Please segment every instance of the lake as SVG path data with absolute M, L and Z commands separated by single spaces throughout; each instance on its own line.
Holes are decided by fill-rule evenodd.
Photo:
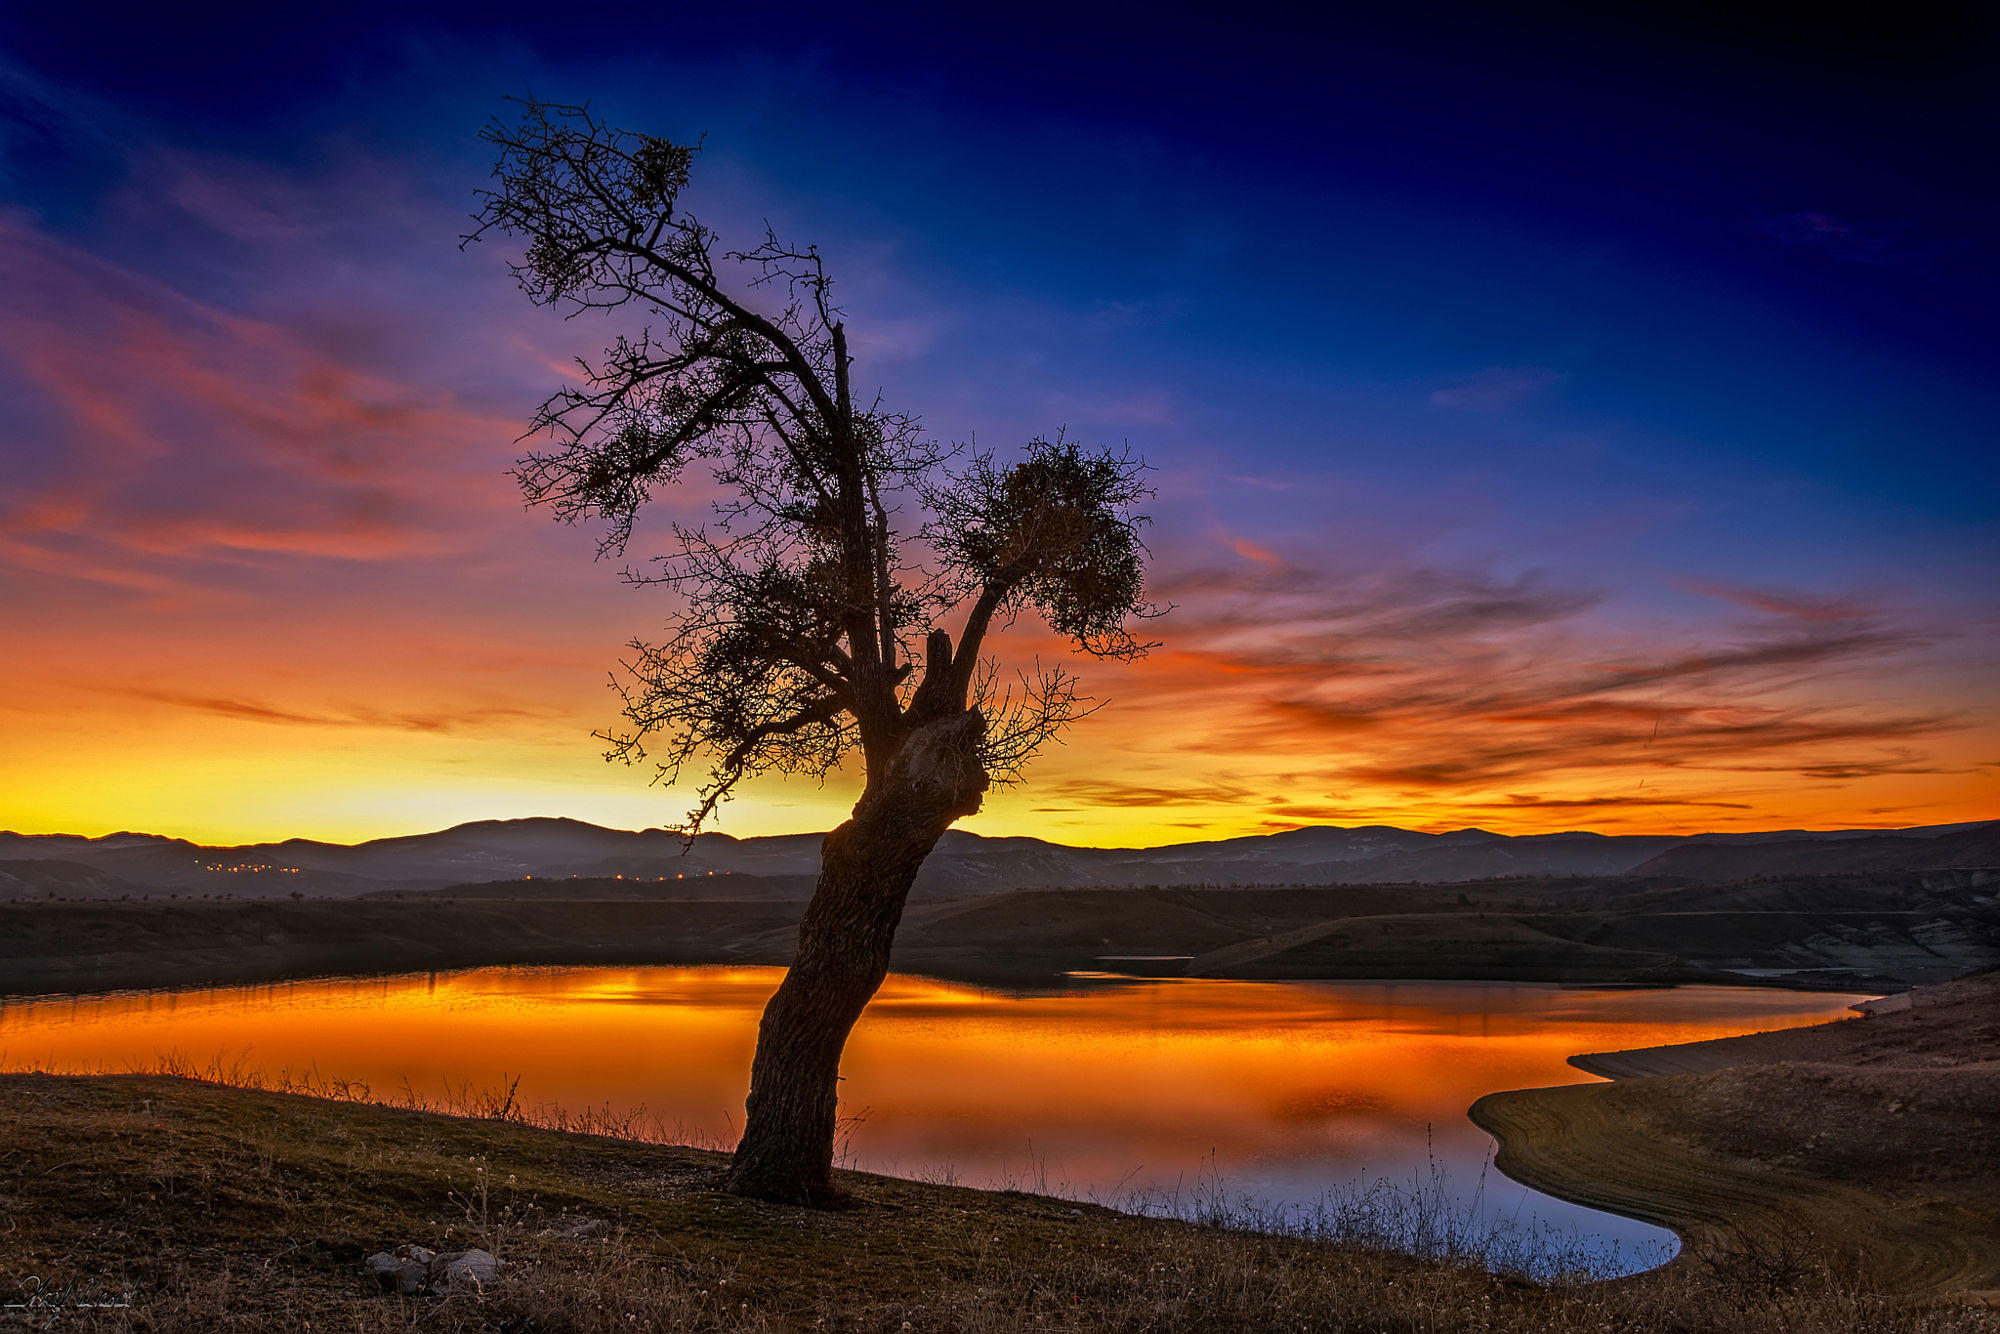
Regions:
M 1072 991 L 1018 995 L 900 974 L 889 979 L 856 1028 L 842 1071 L 843 1157 L 849 1166 L 927 1179 L 1051 1191 L 1130 1207 L 1187 1208 L 1222 1197 L 1304 1208 L 1365 1189 L 1436 1196 L 1483 1225 L 1572 1234 L 1610 1269 L 1638 1269 L 1672 1254 L 1670 1233 L 1531 1192 L 1487 1168 L 1493 1141 L 1465 1118 L 1467 1106 L 1488 1091 L 1588 1081 L 1567 1056 L 1799 1025 L 1841 1016 L 1857 996 L 1753 988 L 1581 989 L 1509 984 L 1077 979 Z M 169 1057 L 278 1078 L 361 1081 L 383 1100 L 409 1091 L 428 1101 L 512 1085 L 524 1108 L 642 1110 L 655 1133 L 726 1148 L 736 1134 L 759 1013 L 782 973 L 777 968 L 490 968 L 385 978 L 313 980 L 263 986 L 0 1001 L 0 1067 L 115 1071 L 157 1065 Z

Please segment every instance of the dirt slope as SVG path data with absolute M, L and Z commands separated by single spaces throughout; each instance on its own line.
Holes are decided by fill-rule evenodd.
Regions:
M 1550 1193 L 1671 1227 L 1686 1243 L 1680 1264 L 1736 1264 L 1769 1274 L 1774 1283 L 1801 1266 L 1826 1261 L 1854 1267 L 1887 1289 L 1913 1296 L 1953 1295 L 2000 1301 L 2000 973 L 1917 991 L 1862 1018 L 1791 1031 L 1575 1059 L 1580 1068 L 1622 1076 L 1612 1083 L 1493 1094 L 1473 1105 L 1472 1118 L 1501 1142 L 1497 1163 L 1507 1174 Z

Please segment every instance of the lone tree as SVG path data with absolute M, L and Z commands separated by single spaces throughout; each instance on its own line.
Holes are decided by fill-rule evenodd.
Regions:
M 1037 439 L 1010 461 L 933 444 L 913 417 L 856 397 L 846 334 L 818 249 L 790 247 L 769 232 L 750 249 L 729 249 L 679 204 L 698 147 L 605 126 L 588 109 L 529 99 L 481 133 L 499 156 L 467 242 L 497 233 L 526 243 L 513 274 L 532 302 L 566 312 L 626 311 L 636 324 L 541 406 L 523 439 L 541 439 L 515 471 L 526 497 L 568 522 L 590 518 L 607 524 L 600 554 L 623 553 L 638 513 L 656 491 L 704 473 L 718 495 L 708 527 L 674 525 L 653 573 L 627 573 L 677 594 L 664 641 L 634 643 L 621 680 L 629 729 L 605 733 L 612 758 L 655 761 L 669 783 L 692 763 L 709 769 L 683 830 L 691 838 L 746 777 L 769 771 L 824 776 L 858 750 L 866 782 L 850 818 L 825 837 L 817 886 L 803 916 L 795 960 L 761 1018 L 743 1135 L 725 1184 L 739 1194 L 798 1202 L 830 1202 L 839 1058 L 850 1030 L 886 975 L 892 940 L 918 868 L 945 830 L 1082 712 L 1075 676 L 1057 664 L 1003 676 L 984 652 L 989 637 L 1029 610 L 1083 654 L 1128 659 L 1147 650 L 1129 629 L 1143 615 L 1143 465 L 1128 455 Z

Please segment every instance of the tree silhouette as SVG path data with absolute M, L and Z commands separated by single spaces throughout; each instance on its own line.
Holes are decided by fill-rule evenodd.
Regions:
M 638 514 L 657 490 L 703 474 L 718 494 L 710 526 L 673 525 L 653 572 L 627 574 L 676 594 L 665 640 L 635 643 L 621 683 L 629 728 L 604 734 L 614 758 L 655 761 L 668 782 L 696 763 L 708 771 L 683 830 L 692 837 L 746 777 L 769 771 L 823 776 L 858 751 L 865 783 L 850 818 L 825 837 L 817 886 L 803 916 L 795 959 L 761 1019 L 744 1133 L 725 1182 L 739 1194 L 803 1202 L 830 1202 L 839 1058 L 850 1030 L 886 975 L 893 936 L 918 869 L 944 831 L 1085 710 L 1075 675 L 1059 664 L 1003 676 L 984 650 L 990 637 L 1029 610 L 1083 654 L 1128 659 L 1147 650 L 1129 629 L 1143 615 L 1143 465 L 1129 455 L 1038 438 L 1011 461 L 933 444 L 912 416 L 855 400 L 845 328 L 818 250 L 788 246 L 770 233 L 750 249 L 732 250 L 679 205 L 697 148 L 606 126 L 585 108 L 528 99 L 481 133 L 498 158 L 466 242 L 497 233 L 526 243 L 512 273 L 537 306 L 633 314 L 638 324 L 542 404 L 524 438 L 541 439 L 515 472 L 527 498 L 565 521 L 604 520 L 602 554 L 624 552 Z

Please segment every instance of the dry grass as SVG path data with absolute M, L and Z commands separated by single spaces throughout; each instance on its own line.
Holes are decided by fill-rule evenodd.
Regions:
M 1746 1271 L 1783 1271 L 1807 1262 L 1834 1262 L 1889 1291 L 2000 1301 L 2000 974 L 1987 973 L 1906 994 L 1864 1019 L 1581 1059 L 1573 1063 L 1630 1076 L 1616 1082 L 1490 1094 L 1473 1105 L 1472 1118 L 1501 1139 L 1500 1163 L 1511 1175 L 1562 1195 L 1673 1227 L 1698 1257 L 1727 1257 Z
M 152 1076 L 6 1075 L 0 1087 L 0 1290 L 37 1275 L 80 1296 L 133 1289 L 132 1306 L 64 1312 L 61 1329 L 546 1331 L 671 1330 L 1019 1331 L 1591 1331 L 1994 1334 L 2000 1321 L 1990 1310 L 1887 1302 L 1811 1257 L 1740 1256 L 1607 1284 L 1491 1272 L 1474 1232 L 1433 1229 L 1430 1259 L 1408 1254 L 1410 1214 L 1389 1195 L 1329 1209 L 1289 1234 L 1250 1230 L 1277 1220 L 1211 1199 L 1206 1217 L 1147 1218 L 1050 1198 L 849 1174 L 857 1208 L 828 1214 L 739 1201 L 708 1187 L 723 1160 L 712 1152 L 529 1127 L 502 1092 L 479 1119 Z M 359 1266 L 366 1253 L 408 1241 L 443 1250 L 482 1245 L 507 1263 L 492 1291 L 417 1300 L 373 1293 Z M 51 1326 L 48 1310 L 9 1313 L 23 1327 Z

